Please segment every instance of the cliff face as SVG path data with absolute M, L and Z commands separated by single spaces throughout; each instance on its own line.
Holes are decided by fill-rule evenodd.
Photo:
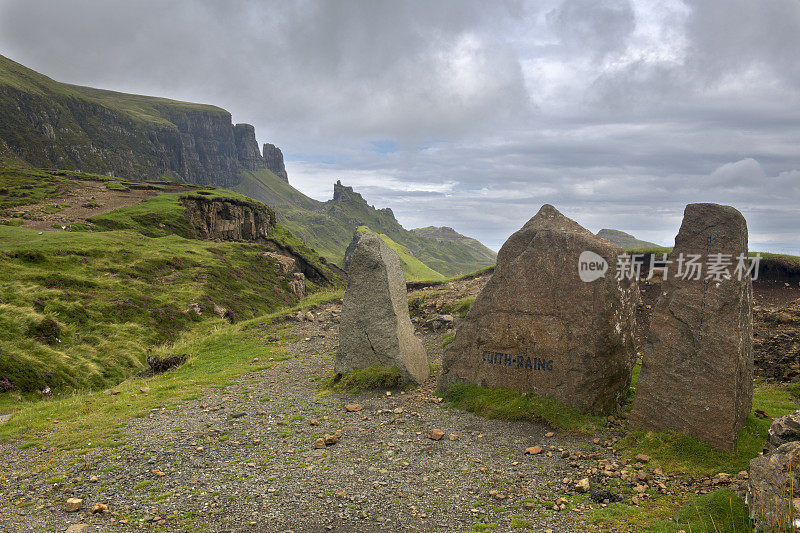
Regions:
M 270 230 L 275 226 L 275 214 L 265 206 L 231 199 L 205 198 L 201 196 L 186 196 L 180 200 L 185 210 L 186 216 L 195 232 L 198 238 L 208 240 L 262 242 L 267 241 Z
M 263 154 L 264 168 L 268 169 L 284 181 L 288 183 L 288 175 L 285 168 L 282 151 L 273 144 L 265 143 L 263 147 Z
M 197 184 L 231 187 L 239 182 L 241 170 L 257 171 L 268 167 L 258 148 L 254 128 L 247 124 L 232 125 L 230 113 L 217 107 L 121 93 L 58 83 L 0 55 L 0 138 L 17 157 L 37 167 L 66 169 L 115 175 L 135 179 L 175 179 Z

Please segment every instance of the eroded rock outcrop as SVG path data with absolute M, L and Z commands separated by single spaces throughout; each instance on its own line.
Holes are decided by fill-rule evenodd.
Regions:
M 553 397 L 573 407 L 595 413 L 607 413 L 617 406 L 628 390 L 635 357 L 634 338 L 636 306 L 640 299 L 636 280 L 615 280 L 616 259 L 624 250 L 599 238 L 547 204 L 536 215 L 506 241 L 499 253 L 494 273 L 457 329 L 455 338 L 445 352 L 440 388 L 444 393 L 451 384 L 461 381 L 489 387 L 508 387 L 542 396 Z M 585 252 L 592 253 L 599 267 L 603 262 L 608 270 L 592 281 L 582 281 L 579 275 L 579 260 Z
M 199 196 L 187 196 L 180 199 L 185 209 L 187 218 L 198 238 L 210 240 L 233 241 L 263 242 L 268 239 L 269 230 L 275 225 L 275 216 L 273 211 L 265 205 L 231 198 L 218 199 Z
M 421 341 L 415 335 L 409 315 L 405 282 L 401 261 L 397 253 L 387 246 L 377 234 L 367 233 L 362 236 L 352 256 L 348 273 L 348 282 L 343 301 L 341 320 L 339 331 L 339 345 L 336 357 L 335 372 L 346 373 L 373 366 L 398 367 L 407 380 L 421 384 L 428 376 L 429 370 L 427 355 Z

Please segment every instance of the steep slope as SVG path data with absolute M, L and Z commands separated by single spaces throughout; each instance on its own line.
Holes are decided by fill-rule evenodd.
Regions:
M 408 249 L 413 256 L 434 271 L 448 277 L 469 273 L 494 264 L 496 254 L 473 239 L 466 238 L 447 240 L 434 238 L 403 228 L 395 218 L 390 208 L 378 209 L 368 204 L 360 194 L 338 182 L 334 185 L 333 198 L 325 203 L 309 198 L 269 171 L 242 172 L 242 179 L 233 189 L 267 204 L 277 210 L 278 220 L 331 261 L 343 267 L 344 253 L 351 240 L 354 231 L 361 225 L 386 236 L 396 243 Z
M 601 229 L 597 234 L 598 237 L 605 239 L 625 249 L 634 249 L 656 247 L 659 246 L 650 242 L 641 240 L 623 231 L 611 229 Z
M 68 169 L 115 175 L 126 178 L 143 179 L 159 178 L 228 187 L 236 182 L 241 171 L 272 168 L 275 172 L 284 172 L 282 155 L 273 145 L 265 145 L 266 158 L 259 152 L 253 127 L 246 124 L 232 125 L 230 113 L 215 106 L 182 102 L 161 98 L 128 94 L 60 83 L 0 55 L 0 138 L 13 154 L 36 167 Z

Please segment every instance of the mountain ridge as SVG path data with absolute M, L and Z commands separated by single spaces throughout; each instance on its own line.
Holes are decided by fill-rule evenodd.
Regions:
M 243 123 L 233 124 L 230 113 L 220 107 L 60 83 L 0 55 L 0 162 L 13 165 L 27 163 L 37 168 L 70 170 L 117 176 L 126 179 L 179 181 L 203 186 L 212 185 L 235 191 L 267 204 L 278 212 L 279 217 L 289 228 L 333 263 L 343 265 L 344 252 L 358 226 L 367 226 L 403 246 L 433 271 L 449 276 L 465 274 L 493 264 L 494 252 L 463 241 L 438 241 L 407 230 L 399 224 L 390 208 L 376 209 L 351 188 L 336 182 L 332 199 L 326 202 L 313 200 L 289 185 L 281 149 L 267 142 L 259 152 L 253 125 Z

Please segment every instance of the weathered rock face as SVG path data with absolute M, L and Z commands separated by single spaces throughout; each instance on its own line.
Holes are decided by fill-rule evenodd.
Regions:
M 187 217 L 198 238 L 212 240 L 262 242 L 267 239 L 269 231 L 275 225 L 275 215 L 267 206 L 259 205 L 254 202 L 235 201 L 230 199 L 212 199 L 195 196 L 187 196 L 180 200 L 185 209 Z
M 263 156 L 264 166 L 276 175 L 288 183 L 288 175 L 285 168 L 284 159 L 281 150 L 273 144 L 265 143 L 263 146 Z
M 800 442 L 794 441 L 782 445 L 769 454 L 761 455 L 751 460 L 749 465 L 746 501 L 750 511 L 750 516 L 755 526 L 755 531 L 794 531 L 800 527 L 800 499 L 798 489 L 800 485 Z
M 496 268 L 492 277 L 475 301 L 445 353 L 440 387 L 444 392 L 453 383 L 463 381 L 489 387 L 508 387 L 540 395 L 553 397 L 579 409 L 596 413 L 606 413 L 613 409 L 628 390 L 635 357 L 634 340 L 635 310 L 640 298 L 636 281 L 615 279 L 616 258 L 624 250 L 601 239 L 546 204 L 539 213 L 508 239 L 499 252 Z M 610 265 L 604 276 L 590 282 L 581 281 L 578 270 L 579 258 L 586 250 L 597 255 L 596 260 Z
M 732 451 L 739 432 L 752 406 L 752 282 L 749 275 L 740 280 L 734 275 L 722 280 L 706 279 L 707 267 L 698 279 L 682 279 L 676 275 L 679 257 L 689 258 L 689 254 L 701 255 L 700 262 L 707 265 L 715 253 L 730 254 L 735 268 L 737 256 L 747 253 L 747 228 L 745 218 L 735 208 L 714 204 L 689 204 L 685 210 L 683 222 L 669 258 L 672 262 L 662 284 L 662 293 L 653 311 L 647 345 L 639 378 L 637 394 L 630 418 L 632 426 L 660 430 L 669 429 L 698 438 L 722 450 Z
M 246 170 L 255 171 L 266 168 L 264 159 L 259 151 L 255 135 L 255 130 L 252 125 L 243 123 L 234 125 L 234 137 L 238 160 L 240 165 Z
M 334 370 L 338 373 L 345 373 L 376 365 L 399 368 L 407 380 L 421 383 L 427 378 L 429 371 L 427 355 L 421 342 L 415 335 L 409 315 L 405 282 L 401 261 L 398 255 L 382 241 L 378 235 L 370 233 L 361 238 L 352 256 L 348 273 L 348 284 L 344 295 L 339 334 L 339 346 Z

